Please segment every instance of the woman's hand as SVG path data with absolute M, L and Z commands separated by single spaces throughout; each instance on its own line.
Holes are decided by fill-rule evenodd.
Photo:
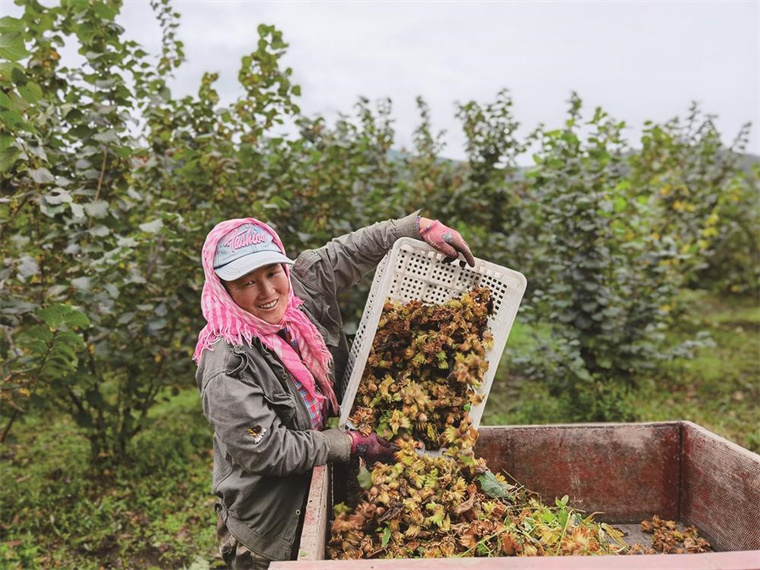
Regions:
M 351 456 L 360 456 L 370 463 L 377 461 L 386 462 L 390 461 L 393 457 L 394 449 L 390 442 L 372 433 L 366 436 L 357 431 L 348 431 L 347 434 L 351 439 Z
M 437 220 L 419 217 L 419 233 L 423 240 L 447 256 L 447 261 L 452 261 L 457 258 L 459 253 L 463 255 L 470 266 L 474 266 L 475 262 L 473 256 L 467 243 L 457 231 L 447 227 Z

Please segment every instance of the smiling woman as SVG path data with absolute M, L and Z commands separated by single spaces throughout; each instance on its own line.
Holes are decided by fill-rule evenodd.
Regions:
M 333 389 L 334 378 L 343 374 L 349 353 L 336 296 L 373 268 L 400 237 L 415 237 L 426 241 L 453 259 L 461 254 L 472 266 L 475 262 L 462 235 L 438 222 L 412 214 L 402 219 L 378 223 L 332 240 L 322 248 L 303 252 L 293 261 L 286 256 L 279 235 L 269 226 L 253 218 L 229 220 L 219 224 L 208 234 L 202 253 L 205 281 L 201 302 L 207 324 L 200 334 L 194 357 L 199 366 L 196 376 L 205 415 L 215 428 L 213 489 L 217 496 L 218 528 L 223 558 L 231 568 L 266 568 L 271 560 L 292 559 L 297 549 L 295 539 L 302 517 L 312 467 L 331 461 L 345 462 L 359 454 L 369 462 L 391 459 L 391 445 L 373 433 L 369 435 L 324 428 L 328 416 L 338 414 L 338 400 Z
M 270 324 L 277 324 L 281 322 L 286 312 L 290 285 L 284 264 L 292 264 L 274 241 L 272 235 L 261 226 L 253 223 L 247 223 L 234 228 L 220 239 L 215 251 L 213 263 L 214 270 L 237 306 L 254 316 Z
M 290 287 L 288 279 L 284 269 L 281 264 L 272 264 L 261 267 L 225 284 L 226 288 L 233 300 L 238 306 L 264 321 L 270 324 L 276 324 L 282 321 L 286 311 L 288 294 Z

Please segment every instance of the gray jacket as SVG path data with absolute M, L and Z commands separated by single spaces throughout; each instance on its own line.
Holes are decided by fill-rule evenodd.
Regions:
M 205 415 L 214 427 L 213 491 L 218 497 L 217 508 L 231 533 L 246 547 L 273 560 L 294 559 L 297 546 L 296 536 L 313 467 L 332 461 L 349 461 L 350 439 L 338 430 L 312 430 L 307 408 L 296 388 L 292 377 L 273 353 L 254 338 L 252 347 L 231 345 L 221 340 L 203 354 L 196 376 Z M 291 272 L 293 292 L 304 301 L 302 308 L 322 334 L 334 360 L 333 378 L 341 378 L 349 355 L 336 294 L 357 282 L 363 275 L 374 268 L 399 237 L 417 237 L 415 213 L 402 219 L 381 222 L 335 239 L 320 249 L 304 251 L 296 260 Z

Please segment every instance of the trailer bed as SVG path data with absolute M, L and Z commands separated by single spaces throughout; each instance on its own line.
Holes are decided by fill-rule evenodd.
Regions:
M 739 569 L 760 568 L 760 456 L 738 446 L 691 422 L 675 421 L 631 424 L 589 424 L 481 427 L 475 454 L 486 459 L 491 470 L 505 472 L 549 501 L 568 494 L 573 508 L 596 513 L 596 520 L 610 523 L 629 533 L 625 542 L 650 545 L 650 537 L 640 532 L 639 522 L 655 515 L 687 525 L 695 525 L 717 552 L 705 554 L 674 555 L 516 558 L 480 558 L 338 561 L 323 560 L 330 529 L 332 505 L 343 500 L 345 474 L 340 468 L 332 472 L 324 466 L 314 469 L 297 562 L 274 562 L 271 569 L 308 568 L 314 569 L 367 568 L 383 569 L 468 568 L 488 569 L 507 566 L 511 568 L 704 568 Z

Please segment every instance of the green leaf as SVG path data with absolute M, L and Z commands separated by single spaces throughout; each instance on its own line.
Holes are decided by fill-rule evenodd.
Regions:
M 371 474 L 364 464 L 362 465 L 357 476 L 357 481 L 362 489 L 367 490 L 371 488 L 373 484 Z
M 601 357 L 597 357 L 596 363 L 600 368 L 607 369 L 611 369 L 612 367 L 612 358 L 609 356 L 599 356 Z
M 147 233 L 156 233 L 163 228 L 163 222 L 160 218 L 150 222 L 144 223 L 139 225 L 139 229 Z
M 566 527 L 569 517 L 569 514 L 567 510 L 563 507 L 558 511 L 557 516 L 558 521 L 560 525 L 564 528 Z
M 3 109 L 0 113 L 0 117 L 7 127 L 11 128 L 16 127 L 24 127 L 26 124 L 22 115 L 17 110 L 13 109 Z M 17 106 L 14 99 L 13 106 Z M 22 100 L 17 98 L 18 101 L 24 101 Z M 10 95 L 14 95 L 13 93 Z
M 89 327 L 91 323 L 89 319 L 85 313 L 72 308 L 70 312 L 66 316 L 66 324 L 71 327 L 76 327 L 85 328 Z
M 392 533 L 391 529 L 387 526 L 386 526 L 383 531 L 381 541 L 381 545 L 384 549 L 385 548 L 390 540 Z
M 0 34 L 0 57 L 8 60 L 12 62 L 18 61 L 29 55 L 27 50 L 26 50 L 22 33 L 18 32 Z
M 346 505 L 346 504 L 342 502 L 333 506 L 333 511 L 334 517 L 336 517 L 341 514 L 351 512 L 351 508 Z
M 266 203 L 262 206 L 267 209 L 289 209 L 291 206 L 290 202 L 283 198 L 278 196 L 274 196 L 269 203 Z
M 430 502 L 426 504 L 426 509 L 432 512 L 433 514 L 426 518 L 426 522 L 429 522 L 434 524 L 440 528 L 444 525 L 444 521 L 446 517 L 445 510 L 443 506 L 434 502 Z
M 24 340 L 28 342 L 35 341 L 43 343 L 44 347 L 43 351 L 47 351 L 47 345 L 53 340 L 53 333 L 48 327 L 40 325 L 34 325 L 26 330 L 24 334 Z
M 126 312 L 121 315 L 118 320 L 118 324 L 127 324 L 132 321 L 136 313 L 132 312 Z
M 64 367 L 68 364 L 75 362 L 77 359 L 76 353 L 72 347 L 73 344 L 69 338 L 65 341 L 59 341 L 63 333 L 57 333 L 54 338 L 54 343 L 51 352 L 51 358 L 56 360 L 61 363 Z M 74 335 L 76 338 L 76 333 L 69 333 Z
M 497 480 L 494 474 L 489 470 L 488 470 L 479 477 L 481 488 L 484 493 L 494 498 L 501 498 L 509 496 L 508 488 L 504 484 Z
M 43 95 L 41 87 L 37 84 L 33 82 L 27 82 L 26 84 L 18 86 L 18 90 L 20 94 L 24 100 L 30 103 L 35 103 L 41 99 Z
M 25 28 L 24 20 L 8 16 L 0 18 L 0 31 L 4 33 L 13 32 L 24 32 Z
M 73 202 L 69 203 L 69 204 L 72 214 L 75 218 L 85 218 L 84 209 L 80 204 L 77 204 Z
M 10 170 L 17 160 L 21 154 L 21 152 L 18 148 L 14 147 L 10 147 L 0 152 L 0 173 L 4 173 Z
M 52 285 L 47 291 L 46 295 L 48 299 L 58 297 L 64 292 L 66 291 L 68 287 L 64 285 Z
M 148 321 L 148 328 L 152 331 L 158 331 L 164 328 L 168 323 L 167 319 L 161 318 L 153 319 Z
M 104 237 L 110 234 L 110 229 L 106 226 L 101 224 L 87 230 L 89 231 L 87 232 L 96 237 Z
M 108 283 L 104 285 L 104 287 L 112 299 L 117 299 L 119 296 L 120 292 L 118 287 L 112 283 Z
M 92 7 L 94 12 L 98 17 L 108 21 L 112 21 L 118 13 L 117 10 L 109 6 L 105 3 L 97 2 Z
M 91 290 L 92 286 L 91 279 L 88 277 L 79 277 L 81 278 L 72 279 L 71 284 L 78 290 L 86 292 Z
M 18 274 L 24 279 L 31 277 L 39 273 L 39 266 L 36 260 L 31 257 L 26 256 L 19 259 Z
M 0 62 L 0 82 L 10 85 L 15 82 L 21 83 L 25 78 L 24 71 L 20 64 L 11 62 L 2 61 L 4 62 Z M 21 81 L 17 81 L 15 76 L 20 74 Z
M 62 188 L 54 188 L 50 193 L 44 196 L 45 202 L 51 205 L 57 205 L 65 203 L 70 203 L 74 200 L 68 192 Z
M 41 167 L 41 168 L 29 170 L 29 174 L 36 183 L 41 184 L 48 184 L 53 183 L 55 179 L 48 169 Z
M 40 202 L 40 209 L 44 215 L 52 218 L 53 217 L 60 213 L 64 210 L 66 206 L 64 205 L 51 206 Z
M 65 321 L 64 313 L 66 305 L 58 304 L 42 307 L 36 311 L 38 317 L 42 319 L 51 329 L 56 329 L 62 325 Z
M 625 209 L 627 205 L 627 201 L 622 197 L 616 197 L 614 201 L 614 211 L 617 213 L 621 212 Z
M 540 519 L 545 523 L 550 525 L 556 522 L 557 521 L 557 517 L 554 513 L 549 510 L 546 510 L 540 514 Z
M 39 308 L 36 312 L 38 317 L 42 319 L 49 328 L 57 330 L 62 327 L 80 327 L 85 328 L 89 326 L 90 322 L 87 316 L 82 312 L 75 309 L 67 304 L 59 303 Z M 61 333 L 61 338 L 64 339 L 80 338 L 76 334 L 69 331 L 68 336 Z
M 119 140 L 118 133 L 113 130 L 105 130 L 107 131 L 97 133 L 91 138 L 105 144 L 116 142 Z
M 108 201 L 99 200 L 84 204 L 83 205 L 84 209 L 86 213 L 90 216 L 95 218 L 99 218 L 106 217 L 108 213 L 109 205 Z

